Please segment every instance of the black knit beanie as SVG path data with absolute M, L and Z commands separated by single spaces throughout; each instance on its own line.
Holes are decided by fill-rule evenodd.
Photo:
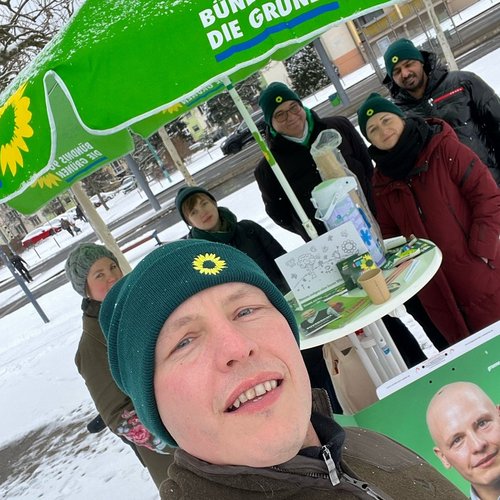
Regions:
M 216 198 L 209 192 L 201 187 L 195 186 L 185 186 L 180 189 L 177 193 L 175 200 L 175 205 L 179 213 L 186 224 L 190 225 L 189 221 L 185 217 L 182 210 L 182 206 L 185 201 L 190 197 L 195 194 L 204 194 L 211 198 L 217 204 Z

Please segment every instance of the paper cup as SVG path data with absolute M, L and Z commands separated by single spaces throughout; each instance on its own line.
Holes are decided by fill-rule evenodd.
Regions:
M 381 269 L 377 268 L 378 269 L 372 269 L 362 273 L 358 279 L 358 282 L 364 290 L 370 299 L 374 304 L 381 304 L 390 299 L 390 293 Z

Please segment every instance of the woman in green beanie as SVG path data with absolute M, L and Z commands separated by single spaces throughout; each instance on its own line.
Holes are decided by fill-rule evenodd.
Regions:
M 490 172 L 473 151 L 459 141 L 454 131 L 446 122 L 435 118 L 404 117 L 400 109 L 391 102 L 374 93 L 369 96 L 357 112 L 360 130 L 370 142 L 369 154 L 376 164 L 373 180 L 374 197 L 378 222 L 385 238 L 402 234 L 407 237 L 411 235 L 432 240 L 443 252 L 443 262 L 440 270 L 429 284 L 418 295 L 432 320 L 450 344 L 454 343 L 500 319 L 500 192 Z
M 256 262 L 279 290 L 284 294 L 291 290 L 274 260 L 287 252 L 271 234 L 258 224 L 249 220 L 238 221 L 235 215 L 228 209 L 224 207 L 218 207 L 215 199 L 211 193 L 199 187 L 182 187 L 177 194 L 175 204 L 184 221 L 191 227 L 187 238 L 193 238 L 228 244 L 244 252 Z M 342 413 L 342 409 L 338 403 L 322 353 L 322 347 L 305 350 L 303 355 L 312 383 L 314 387 L 323 387 L 329 394 L 336 413 Z
M 109 429 L 127 443 L 131 445 L 141 461 L 148 469 L 157 487 L 167 476 L 167 469 L 171 462 L 171 455 L 165 454 L 167 450 L 162 442 L 154 438 L 138 419 L 130 398 L 119 389 L 113 379 L 109 370 L 107 344 L 98 321 L 101 304 L 112 287 L 123 275 L 115 255 L 102 245 L 84 243 L 72 250 L 65 264 L 66 276 L 77 293 L 82 296 L 83 330 L 75 358 L 75 362 L 80 374 L 84 379 L 89 392 L 102 419 Z

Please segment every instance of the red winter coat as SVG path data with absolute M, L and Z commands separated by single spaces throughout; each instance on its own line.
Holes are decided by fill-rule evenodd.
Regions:
M 418 237 L 427 238 L 436 243 L 443 253 L 443 261 L 440 271 L 418 295 L 433 321 L 451 344 L 500 319 L 500 191 L 487 168 L 472 150 L 459 142 L 455 133 L 447 123 L 437 119 L 427 119 L 430 125 L 439 125 L 441 129 L 421 152 L 415 166 L 419 173 L 407 180 L 394 180 L 383 175 L 377 167 L 373 178 L 374 198 L 379 223 L 384 237 L 414 234 Z M 488 259 L 488 263 L 484 262 L 481 257 Z

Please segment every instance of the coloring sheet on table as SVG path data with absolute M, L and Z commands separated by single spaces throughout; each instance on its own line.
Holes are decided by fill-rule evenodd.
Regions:
M 368 252 L 366 247 L 352 222 L 347 222 L 313 240 L 276 259 L 278 265 L 299 304 L 303 305 L 327 291 L 343 284 L 343 279 L 336 265 L 339 262 L 353 255 Z

